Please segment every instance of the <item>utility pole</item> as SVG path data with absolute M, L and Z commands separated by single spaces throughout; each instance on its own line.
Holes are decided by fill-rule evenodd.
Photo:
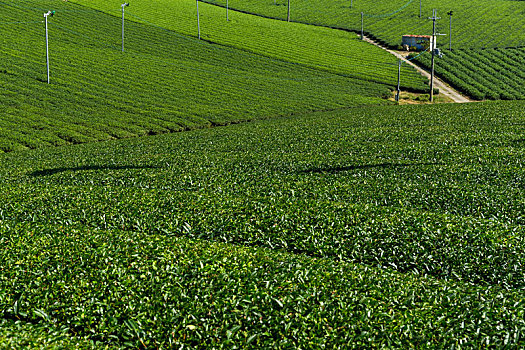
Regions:
M 290 0 L 288 0 L 288 6 L 287 17 L 287 21 L 290 22 Z
M 361 12 L 361 40 L 365 39 L 364 38 L 364 14 L 365 13 Z
M 44 13 L 45 23 L 45 28 L 46 48 L 46 56 L 47 76 L 47 83 L 50 84 L 50 78 L 49 59 L 49 54 L 48 35 L 48 18 L 49 16 L 53 16 L 55 13 L 55 11 L 49 11 L 46 13 Z
M 351 0 L 351 6 L 349 7 L 353 8 L 353 0 Z
M 399 59 L 398 64 L 398 76 L 397 87 L 397 91 L 395 99 L 396 102 L 399 102 L 400 94 L 400 77 L 402 61 L 403 60 Z
M 451 46 L 452 32 L 452 18 L 453 12 L 452 10 L 448 12 L 447 15 L 449 15 L 449 51 L 451 50 Z
M 433 16 L 428 18 L 432 20 L 433 20 L 433 31 L 431 43 L 431 50 L 432 54 L 431 65 L 431 72 L 430 93 L 430 101 L 432 104 L 433 100 L 433 97 L 434 93 L 433 89 L 434 75 L 435 51 L 435 47 L 437 47 L 436 42 L 436 20 L 440 19 L 441 18 L 437 17 L 437 12 L 434 8 L 433 11 Z
M 125 3 L 121 5 L 122 9 L 122 52 L 124 52 L 124 11 L 125 7 L 129 6 L 129 3 Z
M 198 6 L 199 0 L 196 0 L 197 12 L 198 31 L 198 37 L 199 41 L 201 39 L 200 28 L 200 21 L 199 8 Z
M 226 2 L 226 16 L 228 22 L 229 20 L 229 13 L 228 15 L 229 5 L 228 0 Z

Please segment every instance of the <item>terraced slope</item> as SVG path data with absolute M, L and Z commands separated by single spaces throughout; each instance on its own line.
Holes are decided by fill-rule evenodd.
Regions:
M 449 48 L 449 11 L 453 11 L 452 44 L 453 52 L 446 51 L 444 59 L 437 61 L 436 72 L 443 80 L 474 99 L 521 99 L 525 97 L 522 87 L 525 83 L 521 72 L 523 71 L 521 47 L 525 45 L 524 23 L 525 2 L 509 0 L 494 1 L 490 0 L 458 1 L 441 0 L 437 1 L 422 1 L 421 18 L 419 16 L 419 1 L 406 1 L 402 0 L 383 2 L 365 0 L 353 1 L 353 8 L 347 0 L 323 1 L 316 0 L 310 1 L 296 0 L 291 3 L 293 21 L 347 29 L 360 32 L 361 28 L 361 12 L 364 12 L 364 27 L 365 33 L 385 45 L 395 48 L 400 46 L 402 34 L 431 34 L 432 24 L 428 18 L 432 13 L 432 9 L 437 9 L 440 19 L 437 23 L 437 31 L 448 35 L 438 38 L 438 45 L 443 49 Z M 287 1 L 266 1 L 250 0 L 246 1 L 231 0 L 229 7 L 274 18 L 285 19 L 287 14 Z M 418 62 L 428 68 L 430 64 L 428 55 L 420 57 Z M 225 0 L 210 0 L 206 2 L 222 6 L 226 5 Z
M 380 40 L 388 46 L 395 47 L 401 44 L 401 35 L 406 34 L 431 34 L 432 24 L 428 17 L 432 17 L 432 10 L 437 8 L 438 16 L 442 18 L 438 23 L 438 32 L 449 34 L 449 21 L 448 12 L 453 10 L 453 48 L 471 48 L 516 47 L 525 45 L 525 33 L 522 29 L 525 25 L 523 14 L 525 10 L 525 2 L 512 0 L 436 0 L 432 1 L 404 0 L 383 1 L 363 0 L 352 0 L 353 8 L 350 0 L 291 0 L 291 20 L 300 22 L 348 29 L 355 31 L 361 31 L 361 12 L 364 12 L 364 27 L 366 33 Z M 282 19 L 287 18 L 287 0 L 228 0 L 230 7 L 249 12 Z M 225 7 L 226 0 L 205 0 Z M 443 42 L 448 44 L 448 37 L 443 37 Z M 422 15 L 420 19 L 420 2 L 422 6 Z
M 230 13 L 227 23 L 225 10 L 205 3 L 200 3 L 200 17 L 201 39 L 234 47 L 261 55 L 314 68 L 320 70 L 374 82 L 387 83 L 394 87 L 397 83 L 397 59 L 372 46 L 359 40 L 354 33 L 281 22 L 239 13 Z M 198 36 L 196 2 L 191 0 L 175 0 L 163 1 L 135 2 L 126 10 L 129 14 L 128 18 L 141 22 L 154 24 L 187 35 Z M 424 78 L 413 69 L 406 67 L 403 71 L 403 87 L 423 91 L 427 88 Z M 121 2 L 116 0 L 72 0 L 76 3 L 113 13 L 120 8 Z
M 435 73 L 458 89 L 471 97 L 479 100 L 486 99 L 504 99 L 508 100 L 517 99 L 525 99 L 525 48 L 516 49 L 491 49 L 472 51 L 474 50 L 461 50 L 445 51 L 444 56 L 435 62 Z M 428 69 L 431 65 L 431 57 L 429 53 L 415 58 L 418 63 Z
M 68 2 L 58 1 L 32 0 L 0 3 L 0 83 L 0 150 L 9 151 L 169 132 L 309 111 L 345 108 L 353 105 L 382 103 L 380 98 L 388 94 L 391 87 L 388 81 L 375 82 L 314 69 L 297 64 L 252 54 L 248 52 L 211 44 L 169 30 L 130 21 L 126 23 L 126 46 L 123 54 L 120 45 L 121 23 L 120 18 Z M 56 9 L 56 15 L 49 20 L 50 61 L 51 85 L 46 84 L 45 48 L 43 14 L 48 9 Z
M 428 106 L 381 106 L 289 117 L 190 132 L 0 155 L 0 256 L 0 346 L 8 341 L 49 340 L 63 334 L 65 344 L 91 342 L 96 346 L 139 347 L 262 348 L 274 347 L 307 348 L 389 348 L 484 347 L 523 347 L 525 248 L 523 185 L 525 151 L 524 102 Z M 49 339 L 41 330 L 49 327 Z

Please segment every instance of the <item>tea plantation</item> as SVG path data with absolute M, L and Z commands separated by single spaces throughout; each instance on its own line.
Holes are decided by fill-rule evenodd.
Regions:
M 348 58 L 343 68 L 325 69 L 320 66 L 329 64 L 321 61 L 319 67 L 281 57 L 267 57 L 227 46 L 214 44 L 156 26 L 128 21 L 125 26 L 125 51 L 121 53 L 121 21 L 118 17 L 68 2 L 58 1 L 33 0 L 0 3 L 0 83 L 0 151 L 10 151 L 170 132 L 318 110 L 333 110 L 355 105 L 384 103 L 383 98 L 391 93 L 397 76 L 395 61 L 384 51 L 361 42 L 351 33 L 339 34 L 346 46 L 335 54 L 354 56 L 361 52 L 366 52 L 387 63 L 376 65 L 372 71 L 359 73 L 361 64 Z M 52 8 L 57 13 L 49 19 L 50 73 L 51 84 L 47 85 L 43 13 Z M 406 72 L 415 79 L 403 81 L 407 89 L 425 89 L 422 77 L 413 70 Z M 338 31 L 325 29 L 313 29 L 319 35 L 330 35 Z M 308 26 L 295 25 L 297 31 Z
M 429 19 L 434 8 L 438 11 L 437 32 L 447 34 L 437 39 L 438 45 L 444 52 L 444 57 L 436 61 L 436 72 L 438 76 L 463 93 L 476 100 L 491 99 L 524 99 L 523 50 L 525 43 L 525 33 L 522 29 L 525 25 L 525 2 L 510 0 L 486 0 L 464 1 L 442 0 L 435 1 L 399 0 L 395 1 L 345 0 L 322 1 L 318 0 L 292 0 L 291 5 L 291 17 L 293 21 L 349 30 L 357 32 L 361 32 L 361 12 L 363 12 L 363 27 L 366 35 L 391 48 L 400 48 L 403 34 L 432 35 L 432 23 Z M 271 1 L 249 0 L 228 0 L 229 7 L 252 13 L 285 20 L 287 16 L 287 0 Z M 427 69 L 430 65 L 430 55 L 424 55 L 416 61 Z M 225 7 L 226 0 L 206 0 L 206 2 Z M 453 51 L 443 50 L 449 48 L 449 35 Z M 452 10 L 452 18 L 447 14 Z
M 307 66 L 320 70 L 374 82 L 388 83 L 393 86 L 397 84 L 397 59 L 390 55 L 386 55 L 382 50 L 363 42 L 353 33 L 312 26 L 299 25 L 295 23 L 285 23 L 231 11 L 227 22 L 226 10 L 204 3 L 199 3 L 201 38 L 206 41 L 238 48 L 252 53 Z M 160 26 L 187 35 L 198 36 L 196 2 L 191 0 L 172 0 L 166 1 L 137 2 L 128 8 L 129 19 L 143 23 Z M 73 2 L 105 11 L 112 14 L 119 12 L 121 0 L 72 0 Z M 403 85 L 408 88 L 424 91 L 426 87 L 420 74 L 408 67 L 403 68 Z
M 470 48 L 516 47 L 525 45 L 525 33 L 522 29 L 525 25 L 525 2 L 512 0 L 432 0 L 401 0 L 385 1 L 363 0 L 291 0 L 291 20 L 299 22 L 346 29 L 354 31 L 361 31 L 361 12 L 364 12 L 364 29 L 367 34 L 392 47 L 396 47 L 401 44 L 401 36 L 407 34 L 432 35 L 432 22 L 427 18 L 432 16 L 432 10 L 436 9 L 441 20 L 438 21 L 438 32 L 449 34 L 449 11 L 453 11 L 453 44 L 455 48 Z M 287 0 L 228 0 L 229 7 L 274 18 L 287 19 Z M 226 6 L 226 0 L 205 0 L 208 2 L 222 6 Z M 448 43 L 448 36 L 439 40 Z M 419 17 L 420 11 L 421 2 L 421 17 Z
M 460 91 L 477 100 L 490 99 L 503 99 L 507 100 L 518 99 L 525 99 L 525 49 L 520 47 L 515 49 L 488 49 L 475 51 L 461 50 L 445 51 L 443 58 L 436 60 L 435 73 Z M 423 55 L 419 55 L 415 60 L 421 65 L 427 68 L 431 67 L 431 56 L 428 52 Z
M 525 101 L 510 101 L 399 107 L 387 101 L 397 81 L 396 59 L 380 49 L 360 40 L 355 33 L 276 20 L 230 10 L 226 21 L 225 1 L 199 2 L 201 39 L 197 36 L 196 1 L 137 1 L 126 7 L 125 50 L 121 52 L 121 0 L 0 0 L 0 260 L 0 349 L 202 349 L 525 348 Z M 437 72 L 478 99 L 520 99 L 524 92 L 519 80 L 522 49 L 468 53 L 455 49 L 438 63 Z M 366 28 L 389 44 L 404 29 L 410 15 L 413 31 L 430 23 L 415 17 L 416 1 L 373 2 L 366 0 L 328 2 L 293 0 L 292 20 L 356 30 L 356 14 L 366 10 Z M 476 0 L 465 4 L 442 0 L 424 5 L 470 10 L 470 15 L 483 14 L 484 28 L 458 12 L 457 21 L 471 27 L 455 37 L 456 43 L 476 47 L 522 42 L 523 32 L 506 30 L 507 37 L 490 30 L 490 25 L 520 25 L 525 2 Z M 285 1 L 230 0 L 232 8 L 283 19 Z M 427 88 L 420 75 L 406 65 L 402 72 L 402 90 L 423 91 Z M 43 12 L 56 11 L 49 19 L 51 83 L 47 85 Z M 496 57 L 502 63 L 499 69 L 489 63 Z
M 350 348 L 523 347 L 525 332 L 523 198 L 525 127 L 522 101 L 460 105 L 355 107 L 347 110 L 291 116 L 190 132 L 3 154 L 0 158 L 0 283 L 1 345 L 22 347 L 26 344 L 84 347 L 181 348 Z

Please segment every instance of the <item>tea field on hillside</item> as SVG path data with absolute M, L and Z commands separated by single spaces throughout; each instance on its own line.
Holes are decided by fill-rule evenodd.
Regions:
M 388 66 L 392 71 L 392 78 L 376 82 L 311 68 L 301 64 L 257 55 L 241 50 L 213 44 L 158 27 L 129 21 L 125 27 L 126 34 L 125 52 L 121 52 L 121 20 L 117 17 L 67 2 L 58 1 L 33 0 L 0 3 L 0 79 L 0 151 L 10 151 L 170 132 L 310 111 L 338 109 L 356 105 L 385 103 L 381 98 L 389 94 L 395 74 L 395 66 Z M 57 12 L 49 19 L 50 63 L 51 85 L 46 84 L 46 64 L 43 13 L 52 8 Z M 378 49 L 381 57 L 389 56 Z
M 46 339 L 41 330 L 49 327 L 50 336 L 71 343 L 147 348 L 164 347 L 201 347 L 360 348 L 380 347 L 403 348 L 523 346 L 524 318 L 524 164 L 525 126 L 522 102 L 485 103 L 461 105 L 356 107 L 347 110 L 300 115 L 182 133 L 11 153 L 0 155 L 0 243 L 6 248 L 0 251 L 0 313 L 3 317 L 0 344 Z
M 525 2 L 510 0 L 447 0 L 421 1 L 422 8 L 420 17 L 420 1 L 411 0 L 378 1 L 368 0 L 291 0 L 291 20 L 299 22 L 348 29 L 354 31 L 361 31 L 361 12 L 364 12 L 364 29 L 367 34 L 392 47 L 400 46 L 402 34 L 430 35 L 432 31 L 432 22 L 427 18 L 432 16 L 432 10 L 436 9 L 441 20 L 438 21 L 438 32 L 449 34 L 449 11 L 453 11 L 453 27 L 452 36 L 453 48 L 484 48 L 525 46 L 525 33 L 522 29 L 525 25 L 523 14 L 525 10 Z M 229 6 L 243 11 L 286 20 L 287 14 L 287 0 L 228 0 Z M 224 7 L 227 0 L 205 0 Z M 448 36 L 438 39 L 443 45 L 448 44 Z M 350 7 L 352 1 L 354 7 Z
M 437 32 L 447 34 L 438 38 L 438 45 L 445 53 L 444 58 L 437 60 L 436 72 L 440 77 L 460 91 L 475 99 L 524 99 L 523 51 L 521 47 L 525 46 L 525 33 L 522 29 L 524 23 L 525 1 L 494 1 L 490 0 L 460 1 L 441 0 L 432 2 L 422 1 L 422 18 L 419 17 L 419 1 L 404 1 L 374 2 L 367 0 L 354 0 L 352 8 L 347 0 L 322 1 L 316 0 L 310 1 L 296 0 L 291 2 L 292 20 L 300 22 L 346 29 L 361 32 L 361 12 L 364 12 L 364 30 L 367 35 L 392 48 L 400 48 L 403 34 L 416 34 L 431 35 L 433 22 L 428 19 L 432 14 L 433 9 L 438 10 Z M 245 1 L 233 0 L 228 3 L 233 8 L 274 18 L 285 19 L 287 14 L 287 1 L 267 1 L 251 0 Z M 418 62 L 428 68 L 431 60 L 427 55 L 419 58 Z M 227 3 L 223 0 L 211 0 L 206 1 L 223 7 Z M 452 11 L 452 33 L 450 33 L 450 22 L 449 11 Z M 449 35 L 453 52 L 444 49 L 449 48 Z
M 525 99 L 525 48 L 517 49 L 456 50 L 451 51 L 445 50 L 442 58 L 435 60 L 435 71 L 437 75 L 445 80 L 457 89 L 477 100 L 488 99 L 503 99 L 507 100 L 518 99 Z M 431 64 L 431 55 L 427 53 L 414 58 L 416 62 L 430 70 Z
M 285 23 L 231 11 L 229 15 L 230 22 L 226 20 L 226 13 L 224 9 L 204 3 L 199 3 L 201 38 L 207 41 L 236 48 L 275 59 L 287 61 L 325 71 L 362 80 L 389 84 L 394 87 L 397 83 L 397 59 L 374 46 L 363 42 L 353 33 L 325 28 L 303 25 L 295 23 Z M 196 2 L 189 0 L 171 0 L 169 1 L 151 1 L 134 3 L 127 11 L 131 20 L 160 26 L 186 35 L 197 36 L 197 19 Z M 428 87 L 421 75 L 410 67 L 403 67 L 403 88 L 424 92 Z M 102 10 L 112 14 L 118 14 L 121 2 L 116 0 L 72 0 L 76 3 Z

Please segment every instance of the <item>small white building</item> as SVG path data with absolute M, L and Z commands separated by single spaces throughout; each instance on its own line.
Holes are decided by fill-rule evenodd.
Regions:
M 414 50 L 421 51 L 427 48 L 431 47 L 434 49 L 436 48 L 435 44 L 432 39 L 432 36 L 428 35 L 402 35 L 402 45 L 405 50 Z

